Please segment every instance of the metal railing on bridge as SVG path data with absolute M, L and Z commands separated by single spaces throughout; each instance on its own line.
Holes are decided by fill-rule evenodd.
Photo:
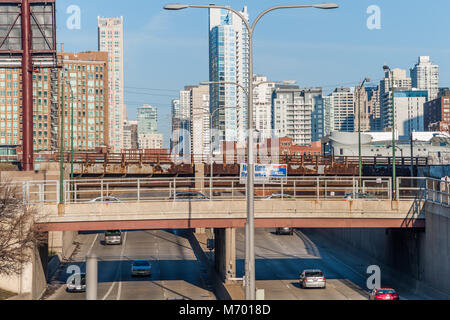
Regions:
M 426 184 L 424 188 L 424 197 L 426 201 L 438 204 L 443 206 L 450 207 L 450 178 L 447 177 L 442 179 L 426 179 Z
M 73 158 L 74 163 L 81 164 L 95 164 L 97 163 L 108 164 L 179 164 L 183 163 L 190 164 L 199 163 L 210 164 L 211 162 L 219 164 L 237 164 L 246 163 L 246 155 L 234 154 L 236 153 L 229 154 L 225 153 L 220 155 L 190 155 L 182 157 L 175 155 L 159 153 L 90 153 L 74 153 Z M 256 155 L 256 163 L 275 163 L 306 166 L 304 165 L 347 166 L 359 166 L 359 157 L 314 155 Z M 428 163 L 428 157 L 414 157 L 411 161 L 411 157 L 396 157 L 396 166 L 411 166 L 411 162 L 414 166 L 426 166 Z M 362 164 L 365 166 L 392 166 L 392 157 L 362 157 Z M 61 158 L 61 153 L 55 153 L 47 159 L 58 162 Z M 71 153 L 63 153 L 65 163 L 71 162 Z
M 12 182 L 17 188 L 17 192 L 21 192 L 25 201 L 30 204 L 43 203 L 87 203 L 95 199 L 101 201 L 108 197 L 114 197 L 123 202 L 176 201 L 183 199 L 217 201 L 232 200 L 246 200 L 246 184 L 238 178 L 142 178 L 136 179 L 110 178 L 108 179 L 78 179 L 64 181 L 63 194 L 60 194 L 60 186 L 59 181 L 40 181 Z M 273 181 L 255 181 L 255 194 L 256 200 L 315 200 L 321 201 L 334 200 L 393 200 L 392 177 L 364 177 L 360 182 L 358 177 L 327 177 L 302 177 L 290 178 Z M 429 200 L 450 203 L 449 182 L 446 182 L 445 189 L 441 189 L 441 181 L 435 179 L 415 177 L 398 177 L 396 187 L 397 200 L 414 200 L 420 192 L 428 189 L 427 196 Z

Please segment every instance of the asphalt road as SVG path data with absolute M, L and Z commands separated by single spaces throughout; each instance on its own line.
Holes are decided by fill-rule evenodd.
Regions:
M 68 264 L 65 269 L 59 275 L 59 281 L 64 283 L 70 274 L 66 273 L 67 267 L 74 264 L 79 265 L 83 273 L 85 269 L 85 256 L 89 253 L 94 253 L 99 257 L 98 274 L 98 300 L 166 300 L 171 299 L 214 300 L 215 296 L 209 288 L 204 269 L 196 258 L 187 238 L 188 233 L 184 231 L 170 231 L 156 230 L 154 231 L 136 231 L 123 233 L 123 245 L 107 246 L 102 245 L 103 233 L 87 233 L 78 235 L 78 240 L 81 244 L 80 248 L 73 258 L 73 263 Z M 137 259 L 149 259 L 152 267 L 152 277 L 132 277 L 130 272 L 132 261 Z M 85 300 L 85 293 L 69 293 L 64 290 L 60 289 L 49 299 L 62 300 Z
M 155 300 L 178 299 L 209 300 L 216 298 L 212 292 L 211 280 L 207 278 L 207 270 L 195 256 L 188 239 L 189 231 L 135 231 L 125 233 L 122 246 L 103 246 L 103 233 L 90 233 L 80 234 L 77 240 L 82 244 L 72 260 L 85 271 L 85 256 L 89 253 L 95 253 L 99 258 L 99 277 L 98 300 Z M 276 235 L 273 229 L 256 229 L 255 236 L 256 271 L 256 288 L 265 289 L 265 299 L 270 300 L 367 300 L 369 291 L 366 286 L 368 276 L 365 272 L 368 266 L 374 264 L 374 260 L 361 252 L 350 250 L 318 235 L 310 230 L 297 230 L 293 236 Z M 327 280 L 327 289 L 302 289 L 299 285 L 299 273 L 305 269 L 322 269 Z M 130 274 L 131 262 L 136 259 L 149 259 L 152 264 L 152 276 L 148 278 L 133 278 Z M 401 299 L 426 299 L 430 296 L 414 291 L 410 283 L 397 284 L 394 277 L 390 283 L 382 283 L 383 286 L 393 286 L 399 292 Z M 242 278 L 244 271 L 244 231 L 239 229 L 236 233 L 237 255 L 237 276 Z M 60 300 L 85 300 L 85 293 L 68 293 L 63 290 L 59 290 L 50 298 Z M 57 279 L 63 284 L 69 275 L 63 269 Z
M 275 229 L 257 229 L 255 233 L 256 284 L 257 289 L 265 289 L 265 299 L 270 300 L 364 300 L 368 298 L 366 291 L 362 288 L 355 274 L 344 265 L 333 259 L 324 252 L 318 249 L 317 245 L 300 233 L 289 236 L 275 234 Z M 321 269 L 324 273 L 327 280 L 327 289 L 301 289 L 299 285 L 299 274 L 305 269 Z M 245 254 L 244 249 L 244 230 L 239 230 L 236 236 L 238 261 L 237 266 L 237 272 L 239 277 L 243 275 Z

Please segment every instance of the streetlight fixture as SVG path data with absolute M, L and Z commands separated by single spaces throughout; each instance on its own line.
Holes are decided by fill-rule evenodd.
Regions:
M 396 182 L 396 132 L 395 113 L 395 109 L 394 98 L 395 90 L 394 85 L 395 85 L 394 81 L 393 74 L 389 74 L 389 75 L 391 79 L 392 110 L 392 153 L 393 157 L 392 162 L 392 180 L 393 186 L 392 192 L 393 196 L 393 200 L 397 200 L 396 189 L 397 189 Z M 386 65 L 384 67 L 383 65 L 383 70 L 390 73 L 391 71 L 390 67 Z
M 362 82 L 359 88 L 358 95 L 358 141 L 359 161 L 359 188 L 361 188 L 362 182 L 362 159 L 361 140 L 361 109 L 360 105 L 361 99 L 361 92 L 366 82 L 370 82 L 371 80 L 370 78 L 366 77 Z
M 167 10 L 178 10 L 191 8 L 225 9 L 237 15 L 242 21 L 248 32 L 249 49 L 248 88 L 248 110 L 247 114 L 248 126 L 248 146 L 247 151 L 248 155 L 247 172 L 247 212 L 246 235 L 246 261 L 245 266 L 246 300 L 255 300 L 256 296 L 255 275 L 254 231 L 254 160 L 253 137 L 254 128 L 253 117 L 253 36 L 255 28 L 257 24 L 263 16 L 272 11 L 280 9 L 306 8 L 329 9 L 334 9 L 340 7 L 334 3 L 322 3 L 320 4 L 298 5 L 282 5 L 272 7 L 260 13 L 254 21 L 252 25 L 242 13 L 228 6 L 209 4 L 211 5 L 196 5 L 174 4 L 168 4 L 163 8 Z

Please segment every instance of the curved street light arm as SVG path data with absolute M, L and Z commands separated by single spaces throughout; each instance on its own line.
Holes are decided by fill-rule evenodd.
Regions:
M 201 8 L 216 9 L 214 8 L 220 9 L 224 9 L 232 12 L 239 16 L 245 25 L 249 32 L 253 31 L 252 30 L 250 26 L 249 22 L 242 14 L 242 13 L 233 8 L 228 6 L 216 5 L 187 5 L 187 7 L 192 8 Z

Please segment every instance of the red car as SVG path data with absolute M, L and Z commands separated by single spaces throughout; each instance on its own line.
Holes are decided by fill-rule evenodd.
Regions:
M 399 296 L 395 290 L 391 288 L 381 288 L 377 289 L 375 288 L 370 294 L 370 300 L 399 300 Z

